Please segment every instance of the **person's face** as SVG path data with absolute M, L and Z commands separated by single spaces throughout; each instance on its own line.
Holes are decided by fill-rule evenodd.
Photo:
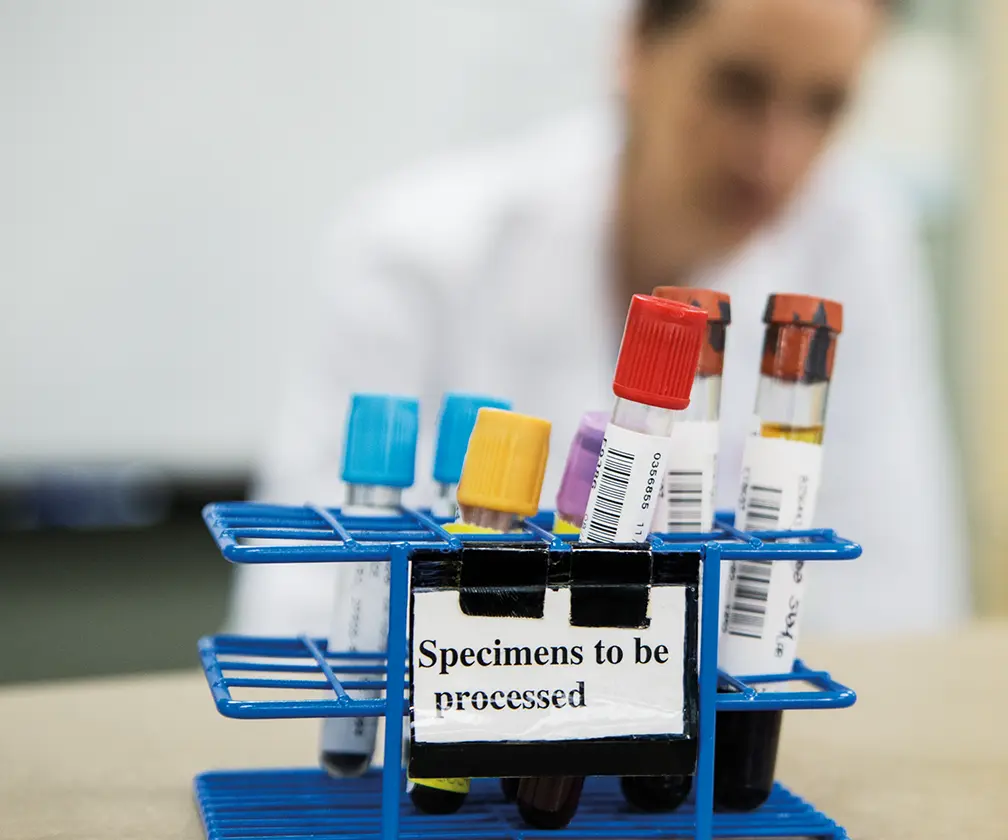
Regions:
M 661 264 L 661 249 L 675 247 L 668 260 L 707 259 L 735 246 L 777 214 L 796 191 L 840 119 L 882 16 L 873 0 L 706 0 L 706 9 L 681 24 L 636 37 L 628 59 L 625 93 L 628 111 L 628 176 L 634 218 L 651 232 L 635 231 L 634 238 L 656 252 L 654 264 Z M 683 237 L 689 242 L 688 255 L 682 252 Z M 671 245 L 670 231 L 676 231 L 677 246 Z

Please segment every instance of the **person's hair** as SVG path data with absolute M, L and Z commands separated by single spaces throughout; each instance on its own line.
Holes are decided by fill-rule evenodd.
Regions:
M 656 31 L 679 23 L 702 8 L 708 0 L 639 0 L 637 18 L 638 29 L 641 34 L 650 34 Z M 893 12 L 902 4 L 903 0 L 874 0 L 884 11 Z

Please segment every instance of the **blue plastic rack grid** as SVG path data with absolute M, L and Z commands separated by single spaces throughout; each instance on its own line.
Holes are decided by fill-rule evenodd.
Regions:
M 455 840 L 486 837 L 519 839 L 543 834 L 584 837 L 807 837 L 846 838 L 845 830 L 779 785 L 763 808 L 745 815 L 712 812 L 715 709 L 751 710 L 849 707 L 856 700 L 853 690 L 799 661 L 791 674 L 732 677 L 717 670 L 719 568 L 722 561 L 850 560 L 860 556 L 860 546 L 827 530 L 743 532 L 734 528 L 732 514 L 719 514 L 714 532 L 652 535 L 649 540 L 653 552 L 696 550 L 703 556 L 698 756 L 694 792 L 689 802 L 672 814 L 638 814 L 627 810 L 612 779 L 593 780 L 573 824 L 562 832 L 539 832 L 522 825 L 512 811 L 493 798 L 493 787 L 474 780 L 473 796 L 461 812 L 449 818 L 415 814 L 405 797 L 399 761 L 408 676 L 406 630 L 409 555 L 414 548 L 457 550 L 463 542 L 427 512 L 402 508 L 398 515 L 375 517 L 343 516 L 339 509 L 308 505 L 295 507 L 239 502 L 208 505 L 203 516 L 225 559 L 238 563 L 390 561 L 391 565 L 390 617 L 387 653 L 329 651 L 324 640 L 306 638 L 264 638 L 218 635 L 199 641 L 200 658 L 218 710 L 225 716 L 250 719 L 385 716 L 385 752 L 395 760 L 360 780 L 331 780 L 319 770 L 212 772 L 196 778 L 196 795 L 208 838 L 283 837 Z M 504 535 L 465 535 L 465 541 L 547 543 L 555 550 L 567 550 L 575 537 L 550 533 L 551 512 L 523 521 L 521 533 Z M 385 691 L 385 697 L 370 700 L 349 695 L 358 690 Z M 258 689 L 256 699 L 234 698 L 233 689 Z M 317 699 L 290 699 L 291 689 L 319 695 Z M 404 668 L 386 667 L 397 660 Z M 402 707 L 390 698 L 403 697 Z

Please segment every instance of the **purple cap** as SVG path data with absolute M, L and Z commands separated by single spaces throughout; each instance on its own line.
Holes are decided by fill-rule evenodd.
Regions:
M 597 466 L 609 414 L 602 412 L 588 412 L 582 416 L 578 429 L 571 444 L 556 501 L 557 512 L 567 521 L 580 525 L 584 516 Z

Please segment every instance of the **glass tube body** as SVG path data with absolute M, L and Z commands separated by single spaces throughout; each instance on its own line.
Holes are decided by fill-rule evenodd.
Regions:
M 691 390 L 690 405 L 685 409 L 676 413 L 676 422 L 691 421 L 719 421 L 722 389 L 722 378 L 721 374 L 706 376 L 698 374 Z
M 631 431 L 662 437 L 666 437 L 670 435 L 677 416 L 681 412 L 635 402 L 617 396 L 610 421 L 612 425 Z
M 431 506 L 432 511 L 436 517 L 451 519 L 455 519 L 458 514 L 458 509 L 456 499 L 458 485 L 454 483 L 449 483 L 437 482 L 435 492 L 435 496 Z
M 354 515 L 357 511 L 365 515 L 382 515 L 386 513 L 395 514 L 401 504 L 403 488 L 377 485 L 352 484 L 347 486 L 346 497 L 346 503 L 343 509 L 344 514 Z

